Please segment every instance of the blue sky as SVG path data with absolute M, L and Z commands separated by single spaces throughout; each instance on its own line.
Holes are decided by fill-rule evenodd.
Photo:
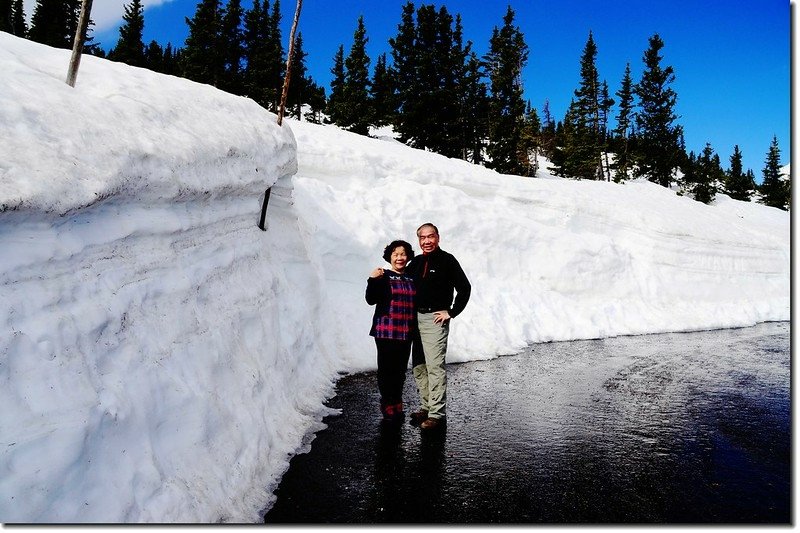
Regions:
M 630 62 L 634 83 L 640 78 L 649 37 L 658 32 L 665 43 L 662 65 L 675 68 L 678 122 L 684 127 L 687 149 L 699 153 L 709 141 L 727 169 L 735 143 L 743 153 L 745 168 L 752 168 L 758 182 L 773 135 L 777 135 L 783 165 L 790 160 L 790 2 L 783 0 L 674 0 L 657 2 L 641 0 L 558 0 L 518 1 L 510 2 L 530 50 L 529 61 L 523 72 L 525 96 L 540 112 L 547 99 L 554 118 L 562 119 L 579 79 L 579 58 L 591 30 L 598 48 L 597 64 L 601 79 L 607 80 L 611 93 L 618 91 L 626 63 Z M 380 53 L 389 52 L 388 39 L 396 34 L 404 0 L 304 0 L 299 27 L 307 53 L 309 74 L 327 89 L 334 55 L 340 43 L 349 51 L 359 14 L 364 16 L 369 41 L 367 49 L 373 64 Z M 500 26 L 509 2 L 470 0 L 452 0 L 445 2 L 430 2 L 462 15 L 465 39 L 472 40 L 479 55 L 486 52 L 493 27 Z M 167 0 L 159 5 L 145 4 L 145 39 L 181 46 L 189 31 L 184 19 L 193 16 L 199 0 Z M 107 51 L 116 44 L 122 12 L 120 7 L 119 19 L 100 22 L 95 30 L 95 38 Z M 284 41 L 288 39 L 295 1 L 282 0 Z M 252 0 L 243 0 L 243 7 L 249 8 Z

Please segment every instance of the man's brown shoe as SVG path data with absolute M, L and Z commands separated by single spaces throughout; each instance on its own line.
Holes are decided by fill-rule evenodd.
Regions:
M 424 430 L 431 430 L 439 428 L 445 424 L 444 420 L 439 418 L 428 418 L 420 424 L 420 428 Z
M 410 415 L 410 423 L 414 425 L 418 425 L 425 421 L 428 417 L 428 410 L 420 410 L 415 412 Z

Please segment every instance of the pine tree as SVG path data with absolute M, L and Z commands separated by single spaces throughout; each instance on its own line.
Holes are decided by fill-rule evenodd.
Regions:
M 719 192 L 724 190 L 724 185 L 726 177 L 725 171 L 722 166 L 720 156 L 717 154 L 715 152 L 712 158 L 713 180 L 713 185 L 715 193 Z
M 394 123 L 401 141 L 417 148 L 431 150 L 450 157 L 480 157 L 480 149 L 475 147 L 474 127 L 468 123 L 469 118 L 480 112 L 480 69 L 478 63 L 472 63 L 471 42 L 464 46 L 461 16 L 453 17 L 444 5 L 436 11 L 434 5 L 424 5 L 417 8 L 415 21 L 413 4 L 409 3 L 404 7 L 397 37 L 390 40 L 394 64 L 392 70 L 396 95 L 395 106 L 397 110 Z
M 687 156 L 681 164 L 685 166 L 687 161 L 691 161 L 694 165 L 687 165 L 692 168 L 684 169 L 682 165 L 681 169 L 684 173 L 682 186 L 680 190 L 685 193 L 688 192 L 689 184 L 693 183 L 697 180 L 694 177 L 694 169 L 698 162 L 698 155 L 693 152 L 695 151 L 690 151 Z
M 401 142 L 413 145 L 412 141 L 417 131 L 414 122 L 414 106 L 418 95 L 417 84 L 417 62 L 416 27 L 414 18 L 415 8 L 413 2 L 409 2 L 402 7 L 401 22 L 398 26 L 397 36 L 389 39 L 393 65 L 391 70 L 394 80 L 394 89 L 396 96 L 397 111 L 395 118 L 394 126 Z
M 366 53 L 366 45 L 368 41 L 363 16 L 359 16 L 351 50 L 344 63 L 345 69 L 344 82 L 342 89 L 341 111 L 343 115 L 339 125 L 355 133 L 363 135 L 368 135 L 371 114 L 369 94 L 370 81 L 369 76 L 369 68 L 370 60 Z
M 608 153 L 610 149 L 610 137 L 608 129 L 608 119 L 615 101 L 610 97 L 609 92 L 608 83 L 604 80 L 601 85 L 599 108 L 599 112 L 600 142 L 603 160 L 603 176 L 606 181 L 611 181 L 611 167 Z
M 619 102 L 618 113 L 616 117 L 617 125 L 613 132 L 615 138 L 616 152 L 616 160 L 613 166 L 615 173 L 614 182 L 620 182 L 628 178 L 631 164 L 629 151 L 630 145 L 629 141 L 632 127 L 633 111 L 633 85 L 631 76 L 630 63 L 627 63 L 620 90 L 615 93 L 619 98 Z
M 432 150 L 448 157 L 461 157 L 463 153 L 463 133 L 461 128 L 462 98 L 460 93 L 462 81 L 465 74 L 465 51 L 463 43 L 463 32 L 460 16 L 455 20 L 443 5 L 435 16 L 436 32 L 435 49 L 435 70 L 438 74 L 439 83 L 432 95 L 432 104 L 437 111 L 433 114 L 437 119 L 431 126 L 436 136 L 431 139 L 430 145 Z
M 462 100 L 461 122 L 463 147 L 461 157 L 476 164 L 482 163 L 485 140 L 488 135 L 488 118 L 489 110 L 488 87 L 483 81 L 480 60 L 474 52 L 470 51 L 466 61 L 464 75 L 461 82 L 462 86 L 460 92 Z
M 485 58 L 491 83 L 489 137 L 487 152 L 489 159 L 487 166 L 502 173 L 515 174 L 523 174 L 526 168 L 519 160 L 525 102 L 522 97 L 523 91 L 521 73 L 527 61 L 528 55 L 528 48 L 519 27 L 514 25 L 514 10 L 509 6 L 503 20 L 503 27 L 499 29 L 495 26 L 490 42 L 489 52 Z
M 387 65 L 387 57 L 385 53 L 377 57 L 373 74 L 373 78 L 370 88 L 371 108 L 373 112 L 370 122 L 376 126 L 383 126 L 393 123 L 396 109 L 391 73 Z
M 535 108 L 532 107 L 530 101 L 527 101 L 526 110 L 522 130 L 520 147 L 520 151 L 518 155 L 518 159 L 523 167 L 523 176 L 535 176 L 538 169 L 538 163 L 537 159 L 539 138 L 541 127 L 541 122 Z
M 344 46 L 340 45 L 334 58 L 334 64 L 331 70 L 333 77 L 330 83 L 331 91 L 327 106 L 327 113 L 331 122 L 335 124 L 341 124 L 345 121 L 344 100 L 345 69 L 344 62 Z
M 124 9 L 123 22 L 119 29 L 119 39 L 116 46 L 109 54 L 109 59 L 140 67 L 145 66 L 145 47 L 143 41 L 144 18 L 141 0 L 131 0 L 130 4 L 127 4 Z
M 571 148 L 575 143 L 574 139 L 575 135 L 575 126 L 576 120 L 574 117 L 576 110 L 576 105 L 573 97 L 563 120 L 557 123 L 553 151 L 551 158 L 552 167 L 555 174 L 564 177 L 575 177 L 575 173 L 572 168 L 573 162 L 570 157 L 573 152 Z
M 557 146 L 563 144 L 564 130 L 564 126 L 562 121 L 558 121 L 555 126 L 555 137 Z
M 608 166 L 606 139 L 608 114 L 614 102 L 609 96 L 607 82 L 600 83 L 596 65 L 597 49 L 592 32 L 590 32 L 580 60 L 580 86 L 574 91 L 575 98 L 567 115 L 572 121 L 566 141 L 561 148 L 563 152 L 557 171 L 563 176 L 587 179 L 608 179 L 604 173 Z M 605 164 L 601 159 L 606 153 Z
M 580 59 L 580 87 L 574 91 L 575 96 L 574 105 L 571 114 L 574 132 L 571 143 L 565 147 L 566 160 L 570 162 L 564 169 L 567 176 L 588 179 L 598 179 L 600 175 L 600 112 L 599 108 L 600 96 L 600 86 L 598 72 L 596 66 L 597 48 L 593 38 L 592 32 L 590 32 Z
M 717 185 L 723 176 L 723 172 L 720 166 L 718 156 L 716 156 L 710 143 L 706 143 L 703 151 L 696 161 L 694 173 L 692 177 L 692 181 L 688 182 L 689 190 L 694 196 L 695 200 L 708 204 L 714 199 L 717 189 Z
M 750 187 L 753 192 L 754 195 L 758 190 L 758 186 L 755 181 L 755 175 L 752 169 L 748 169 L 746 173 L 746 177 L 747 181 L 752 185 Z M 751 200 L 752 202 L 752 196 L 751 198 L 750 202 Z
M 445 83 L 445 91 L 452 91 L 456 104 L 453 115 L 455 123 L 451 127 L 452 134 L 451 148 L 447 151 L 455 157 L 474 162 L 480 162 L 483 139 L 487 136 L 488 128 L 487 120 L 488 110 L 487 86 L 484 82 L 479 59 L 472 49 L 472 42 L 468 40 L 465 45 L 463 39 L 463 26 L 460 14 L 456 15 L 451 48 L 447 69 L 452 73 L 453 86 L 449 88 Z
M 327 103 L 326 95 L 324 88 L 320 86 L 314 81 L 312 77 L 308 77 L 306 84 L 306 93 L 303 99 L 305 103 L 309 105 L 310 110 L 305 116 L 308 121 L 315 123 L 321 123 L 321 113 L 325 110 Z
M 291 116 L 300 119 L 302 112 L 302 105 L 306 100 L 309 83 L 306 77 L 307 72 L 306 61 L 307 53 L 303 48 L 303 44 L 302 33 L 298 33 L 295 39 L 291 68 L 291 77 L 287 97 L 287 110 Z
M 452 17 L 444 6 L 437 12 L 433 5 L 423 5 L 417 11 L 417 22 L 415 46 L 416 70 L 414 98 L 406 104 L 406 116 L 412 125 L 413 136 L 409 144 L 418 148 L 431 150 L 449 157 L 460 157 L 463 153 L 463 138 L 460 121 L 461 105 L 460 85 L 464 75 L 464 51 L 461 32 L 460 17 L 454 31 Z
M 89 37 L 84 38 L 84 42 L 82 54 L 86 55 L 90 55 L 101 58 L 106 58 L 107 56 L 106 52 L 102 49 L 98 43 L 90 42 L 92 41 L 87 42 L 90 38 L 93 42 L 93 37 L 89 36 Z
M 278 106 L 282 87 L 285 62 L 281 41 L 280 24 L 280 6 L 278 0 L 273 4 L 271 13 L 269 1 L 265 0 L 263 6 L 259 0 L 254 0 L 252 8 L 244 14 L 244 53 L 246 65 L 244 76 L 245 91 L 248 96 L 267 109 L 276 111 Z
M 660 51 L 665 45 L 657 33 L 649 39 L 649 47 L 643 57 L 645 68 L 641 81 L 634 87 L 634 93 L 639 97 L 639 111 L 635 117 L 639 131 L 638 146 L 636 157 L 636 176 L 646 176 L 650 180 L 668 188 L 672 180 L 673 171 L 680 162 L 682 151 L 679 140 L 682 134 L 682 128 L 674 123 L 678 117 L 674 112 L 677 95 L 670 85 L 676 80 L 672 66 L 662 68 Z
M 74 39 L 79 27 L 79 21 L 82 4 L 82 0 L 63 0 L 66 9 L 67 31 L 66 48 L 72 49 L 74 43 Z M 91 43 L 91 37 L 85 39 Z M 87 34 L 91 33 L 87 28 Z M 90 26 L 93 25 L 90 21 Z
M 153 40 L 144 48 L 144 53 L 143 66 L 156 72 L 164 72 L 165 65 L 164 64 L 164 50 L 157 41 Z
M 282 37 L 280 26 L 281 19 L 280 6 L 280 0 L 274 0 L 271 13 L 268 20 L 269 26 L 266 56 L 267 81 L 270 88 L 271 95 L 271 110 L 276 111 L 279 105 L 285 71 L 286 58 L 283 50 Z M 265 2 L 265 16 L 266 12 L 267 1 Z
M 169 42 L 164 50 L 163 73 L 177 76 L 181 74 L 181 67 L 183 60 L 183 49 L 173 50 L 171 44 Z
M 75 37 L 78 31 L 82 6 L 82 0 L 63 0 L 66 13 L 67 35 L 63 48 L 72 49 Z M 83 38 L 83 44 L 82 53 L 101 57 L 105 57 L 105 54 L 98 44 L 94 42 L 93 32 L 94 22 L 90 17 Z
M 28 32 L 24 7 L 23 0 L 14 0 L 13 4 L 12 25 L 11 33 L 19 37 L 26 37 Z
M 243 11 L 241 5 L 241 0 L 229 0 L 221 16 L 220 38 L 222 73 L 219 85 L 221 89 L 234 94 L 243 94 L 245 90 L 242 68 L 244 50 L 242 24 Z
M 71 48 L 77 26 L 75 8 L 81 8 L 74 0 L 37 0 L 35 5 L 28 37 L 35 42 L 59 48 Z
M 14 21 L 14 8 L 12 0 L 0 0 L 0 31 L 14 34 L 13 20 Z
M 72 49 L 75 36 L 77 32 L 82 2 L 81 0 L 37 0 L 27 37 L 32 40 L 46 45 L 58 48 Z M 94 43 L 92 34 L 94 23 L 90 18 L 83 40 L 83 54 L 102 55 L 102 50 Z M 19 15 L 14 27 L 20 29 L 24 27 L 24 14 L 20 4 L 16 11 Z
M 268 104 L 266 93 L 266 74 L 264 66 L 266 60 L 264 50 L 264 42 L 268 39 L 269 25 L 265 23 L 264 10 L 259 0 L 253 0 L 252 8 L 244 14 L 243 52 L 246 65 L 244 74 L 245 94 L 265 108 Z
M 552 169 L 555 175 L 571 178 L 576 177 L 573 160 L 576 143 L 575 127 L 576 121 L 576 104 L 573 96 L 563 119 L 558 123 L 561 128 L 557 132 L 551 157 Z
M 441 133 L 440 129 L 441 121 L 432 117 L 440 111 L 435 107 L 440 103 L 439 92 L 442 85 L 439 53 L 437 45 L 439 30 L 437 26 L 437 13 L 433 5 L 422 5 L 417 9 L 414 45 L 415 49 L 413 54 L 415 71 L 409 92 L 403 102 L 402 115 L 401 140 L 412 147 L 438 151 Z
M 542 124 L 540 144 L 540 148 L 544 156 L 552 160 L 553 155 L 556 148 L 556 124 L 550 111 L 549 100 L 545 100 L 542 113 Z
M 760 202 L 768 206 L 780 208 L 785 210 L 789 202 L 790 190 L 788 183 L 784 184 L 781 179 L 780 158 L 780 151 L 776 135 L 774 136 L 765 160 L 765 166 L 762 171 L 763 177 L 762 183 L 759 189 L 761 196 Z
M 681 163 L 680 170 L 681 168 L 682 176 L 680 179 L 680 187 L 677 194 L 682 196 L 683 195 L 691 192 L 697 180 L 698 165 L 697 156 L 691 150 Z
M 145 47 L 144 56 L 144 67 L 160 73 L 177 76 L 181 74 L 181 69 L 179 56 L 180 50 L 176 53 L 172 48 L 171 43 L 167 43 L 166 47 L 162 47 L 157 41 L 153 40 Z
M 730 168 L 726 174 L 725 185 L 725 192 L 733 199 L 745 201 L 750 201 L 752 194 L 755 189 L 755 185 L 744 172 L 742 160 L 743 155 L 738 145 L 735 145 L 733 153 L 730 158 Z
M 223 71 L 221 48 L 219 40 L 220 32 L 220 19 L 221 13 L 219 0 L 201 0 L 194 16 L 191 20 L 186 18 L 189 29 L 189 35 L 186 40 L 183 56 L 183 68 L 184 76 L 195 81 L 216 86 L 220 83 Z

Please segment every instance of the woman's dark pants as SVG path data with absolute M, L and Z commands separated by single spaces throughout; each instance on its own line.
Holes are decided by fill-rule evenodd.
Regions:
M 411 349 L 411 341 L 376 338 L 378 373 L 377 371 L 378 386 L 381 398 L 382 409 L 387 405 L 398 406 L 402 411 L 402 394 L 406 376 L 406 372 Z

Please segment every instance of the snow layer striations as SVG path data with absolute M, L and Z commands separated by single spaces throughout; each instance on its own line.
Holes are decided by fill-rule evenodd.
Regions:
M 372 310 L 363 299 L 368 272 L 383 263 L 380 252 L 390 240 L 401 237 L 415 244 L 416 226 L 429 220 L 440 226 L 442 247 L 457 256 L 473 283 L 473 300 L 451 328 L 450 362 L 508 355 L 533 342 L 750 325 L 763 320 L 789 320 L 789 216 L 785 212 L 723 197 L 709 207 L 647 182 L 615 184 L 561 180 L 541 170 L 535 179 L 507 176 L 383 139 L 369 139 L 333 128 L 292 121 L 278 129 L 273 116 L 249 101 L 195 83 L 85 56 L 75 90 L 62 83 L 70 54 L 0 33 L 0 118 L 0 402 L 0 522 L 258 522 L 275 497 L 272 492 L 296 452 L 319 425 L 338 373 L 375 368 L 374 346 L 368 336 Z M 266 233 L 256 228 L 263 190 L 272 186 Z
M 283 263 L 302 269 L 308 254 L 297 247 L 296 222 L 288 216 L 273 218 L 270 233 L 256 228 L 264 189 L 296 171 L 296 146 L 290 129 L 277 127 L 274 116 L 253 103 L 195 83 L 84 56 L 76 90 L 63 83 L 69 52 L 41 46 L 0 33 L 0 66 L 5 76 L 0 88 L 0 197 L 4 206 L 0 218 L 0 482 L 0 522 L 72 523 L 257 521 L 290 457 L 321 418 L 322 400 L 331 394 L 336 359 L 320 357 L 316 333 L 306 318 L 317 314 L 318 287 L 312 280 L 296 286 L 287 281 Z M 273 204 L 280 208 L 281 198 L 273 194 Z

